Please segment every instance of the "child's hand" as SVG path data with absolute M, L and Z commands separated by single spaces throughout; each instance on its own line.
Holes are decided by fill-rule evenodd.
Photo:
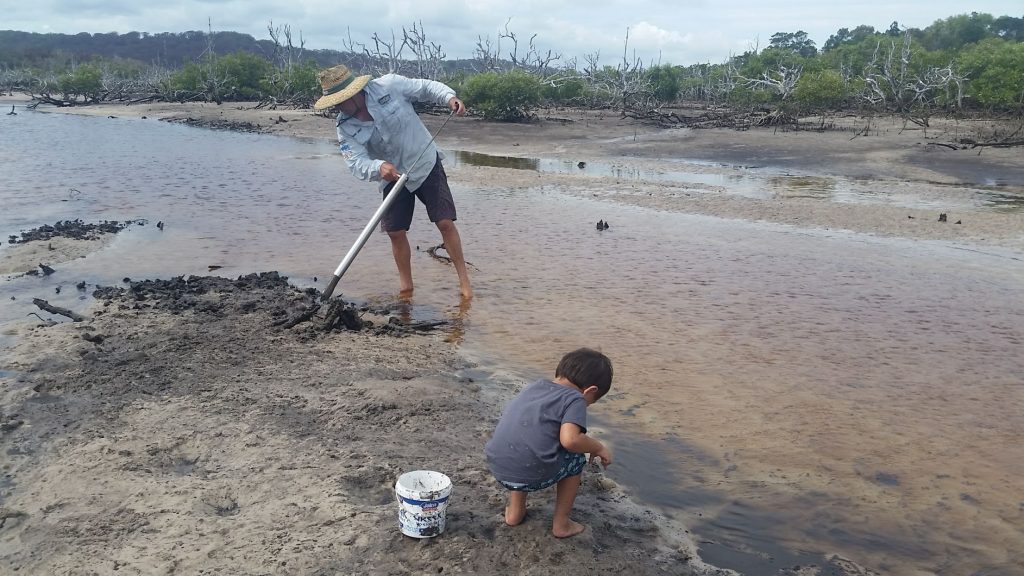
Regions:
M 602 449 L 591 454 L 590 462 L 595 465 L 599 460 L 605 469 L 612 463 L 612 458 L 610 450 L 603 446 Z

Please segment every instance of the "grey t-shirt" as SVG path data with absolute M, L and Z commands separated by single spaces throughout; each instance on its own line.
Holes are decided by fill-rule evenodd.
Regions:
M 536 483 L 555 477 L 562 465 L 564 448 L 560 445 L 559 434 L 561 425 L 566 422 L 577 424 L 586 432 L 586 401 L 580 391 L 545 380 L 540 380 L 527 386 L 507 405 L 492 437 L 485 447 L 485 454 L 491 471 L 498 480 L 517 483 Z

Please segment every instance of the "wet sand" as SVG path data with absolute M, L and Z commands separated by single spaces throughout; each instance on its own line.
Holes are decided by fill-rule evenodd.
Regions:
M 635 511 L 617 491 L 614 499 L 628 508 L 609 512 L 601 496 L 610 483 L 597 477 L 579 503 L 584 521 L 608 526 L 584 544 L 568 549 L 553 547 L 544 533 L 545 508 L 530 533 L 505 530 L 497 516 L 501 501 L 479 464 L 479 448 L 502 398 L 481 399 L 465 394 L 472 369 L 441 341 L 427 337 L 346 343 L 319 341 L 312 351 L 286 343 L 289 336 L 270 332 L 263 343 L 264 322 L 216 324 L 216 317 L 198 316 L 190 321 L 213 332 L 200 340 L 180 316 L 158 309 L 129 310 L 95 317 L 95 329 L 122 336 L 107 343 L 108 363 L 89 356 L 96 345 L 78 342 L 74 326 L 45 329 L 28 328 L 10 369 L 22 372 L 4 400 L 4 414 L 17 435 L 40 428 L 51 433 L 16 444 L 33 455 L 14 465 L 16 484 L 3 506 L 13 514 L 0 531 L 3 545 L 30 542 L 24 555 L 8 556 L 27 568 L 50 571 L 101 557 L 116 547 L 121 568 L 144 566 L 156 557 L 182 569 L 233 564 L 245 555 L 246 569 L 306 573 L 350 566 L 359 573 L 378 566 L 395 573 L 438 569 L 486 573 L 488 565 L 518 573 L 624 568 L 639 556 L 664 559 L 664 564 L 650 564 L 653 573 L 672 565 L 685 574 L 681 559 L 689 550 L 678 529 L 652 528 L 649 511 Z M 491 125 L 471 119 L 454 119 L 439 138 L 444 147 L 504 156 L 551 157 L 590 162 L 612 160 L 656 171 L 663 157 L 682 156 L 726 163 L 756 161 L 811 172 L 910 180 L 921 187 L 990 175 L 1021 182 L 1020 170 L 1006 150 L 964 153 L 931 146 L 915 152 L 913 132 L 852 139 L 850 132 L 777 134 L 772 131 L 665 131 L 636 125 L 607 114 L 560 111 L 574 122 L 551 121 L 534 125 Z M 578 195 L 600 194 L 617 201 L 668 210 L 851 230 L 887 236 L 956 241 L 1019 250 L 1024 239 L 1020 215 L 967 210 L 940 224 L 933 211 L 799 199 L 758 200 L 726 196 L 713 188 L 573 175 L 534 175 L 515 170 L 465 165 L 448 171 L 453 181 L 466 186 L 559 186 Z M 423 466 L 456 471 L 456 488 L 474 500 L 454 509 L 452 538 L 421 545 L 396 536 L 389 499 L 393 477 L 430 444 L 410 446 L 389 437 L 396 422 L 433 431 L 433 416 L 418 413 L 393 419 L 408 385 L 437 390 L 441 401 L 432 409 L 444 424 L 446 456 L 432 455 Z M 228 122 L 263 123 L 267 131 L 290 136 L 333 139 L 332 121 L 300 111 L 261 111 L 196 105 L 89 108 L 84 111 L 99 115 L 226 118 Z M 67 473 L 87 480 L 67 493 L 90 495 L 93 503 L 36 489 Z M 155 371 L 163 384 L 138 405 L 124 382 Z M 367 409 L 368 401 L 350 402 L 335 365 L 341 359 L 356 394 L 396 408 Z M 343 528 L 368 537 L 340 543 L 323 535 Z M 47 539 L 33 535 L 48 534 L 61 544 L 60 552 L 44 560 L 40 554 Z M 110 534 L 85 535 L 82 526 L 95 522 L 110 524 Z M 70 413 L 90 426 L 88 435 L 59 415 Z M 331 464 L 325 466 L 320 438 L 336 449 Z M 194 359 L 188 366 L 168 368 L 181 353 Z M 199 420 L 209 427 L 213 440 L 188 425 Z M 354 480 L 344 474 L 351 467 L 368 471 Z M 414 565 L 425 549 L 434 565 Z M 264 551 L 270 535 L 285 543 Z M 352 437 L 339 436 L 338 422 L 346 423 Z M 268 357 L 251 369 L 249 354 Z M 45 396 L 30 390 L 42 384 L 52 389 Z M 369 502 L 350 504 L 363 489 Z M 27 428 L 23 425 L 25 413 L 39 423 Z M 240 376 L 251 389 L 236 393 Z M 933 151 L 953 156 L 934 163 Z M 473 425 L 456 416 L 478 414 Z M 195 389 L 197 375 L 211 390 Z M 93 388 L 68 384 L 84 378 Z M 223 403 L 209 401 L 209 397 L 233 396 Z M 64 403 L 87 406 L 74 413 Z M 100 448 L 125 443 L 110 454 Z M 291 489 L 300 495 L 278 502 Z M 442 118 L 428 117 L 430 126 L 438 126 Z M 58 407 L 37 412 L 34 404 Z M 146 330 L 132 328 L 142 317 Z M 279 462 L 294 459 L 304 467 Z
M 502 523 L 503 493 L 487 472 L 480 449 L 498 413 L 496 399 L 485 400 L 469 366 L 439 334 L 399 337 L 371 330 L 322 333 L 310 321 L 289 329 L 274 325 L 276 319 L 293 316 L 317 296 L 299 291 L 274 273 L 233 280 L 210 278 L 109 289 L 88 312 L 88 321 L 27 329 L 4 363 L 1 424 L 5 459 L 0 510 L 0 561 L 5 573 L 48 574 L 94 573 L 161 574 L 213 572 L 295 574 L 379 574 L 438 573 L 548 574 L 553 566 L 570 575 L 608 570 L 640 574 L 726 574 L 702 565 L 683 527 L 632 503 L 615 483 L 600 473 L 588 472 L 576 518 L 590 526 L 582 535 L 563 541 L 550 537 L 551 494 L 535 495 L 526 523 L 513 529 Z M 444 470 L 455 483 L 445 534 L 420 541 L 398 533 L 393 483 L 401 473 L 416 469 Z M 387 310 L 363 315 L 387 325 Z M 491 381 L 512 391 L 520 381 Z

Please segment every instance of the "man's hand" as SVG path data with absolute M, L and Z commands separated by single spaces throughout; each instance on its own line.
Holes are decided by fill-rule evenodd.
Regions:
M 384 162 L 380 168 L 380 172 L 381 178 L 385 181 L 390 182 L 394 182 L 398 180 L 401 176 L 396 169 L 394 165 L 388 162 Z
M 464 116 L 466 112 L 466 108 L 463 102 L 458 98 L 453 96 L 449 99 L 448 104 L 449 108 L 459 116 Z

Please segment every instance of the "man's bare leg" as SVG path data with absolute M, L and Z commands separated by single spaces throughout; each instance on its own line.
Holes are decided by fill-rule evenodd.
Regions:
M 526 513 L 526 503 L 527 493 L 519 491 L 509 491 L 508 502 L 505 509 L 505 522 L 510 526 L 515 526 L 521 523 L 525 517 Z
M 442 236 L 445 248 L 452 260 L 458 275 L 460 287 L 460 292 L 463 298 L 468 299 L 473 297 L 473 292 L 471 287 L 466 264 L 463 253 L 460 236 L 454 222 L 446 219 L 438 221 L 436 224 Z
M 566 477 L 556 484 L 556 500 L 552 528 L 552 532 L 555 537 L 562 538 L 571 537 L 584 531 L 585 526 L 574 521 L 569 518 L 577 492 L 581 484 L 581 475 Z
M 413 291 L 413 284 L 411 266 L 411 248 L 407 236 L 407 231 L 388 232 L 391 243 L 394 260 L 398 269 L 400 284 L 400 295 L 405 296 L 411 295 Z

